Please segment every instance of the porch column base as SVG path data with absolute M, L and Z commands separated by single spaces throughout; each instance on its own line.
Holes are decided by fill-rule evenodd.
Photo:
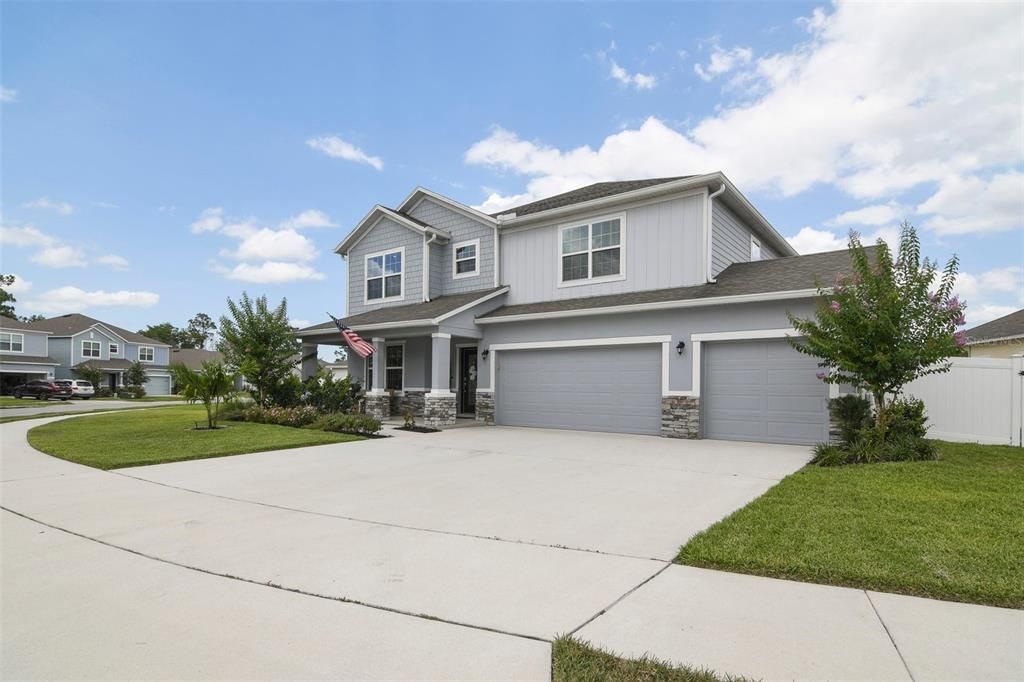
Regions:
M 375 393 L 371 392 L 365 394 L 365 404 L 366 414 L 382 420 L 390 418 L 391 414 L 390 403 L 390 396 L 386 393 Z
M 423 421 L 425 425 L 432 428 L 437 428 L 454 425 L 456 420 L 456 396 L 452 393 L 441 393 L 429 392 L 424 397 Z
M 683 396 L 662 396 L 662 412 L 661 435 L 670 438 L 697 439 L 701 438 L 700 425 L 700 419 L 699 398 Z
M 476 416 L 476 421 L 484 424 L 491 425 L 495 424 L 495 402 L 494 393 L 490 391 L 477 391 L 475 396 Z

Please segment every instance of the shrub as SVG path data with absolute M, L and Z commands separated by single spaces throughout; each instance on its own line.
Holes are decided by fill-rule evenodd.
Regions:
M 927 431 L 925 409 L 925 405 L 922 400 L 911 397 L 909 398 L 900 398 L 892 402 L 886 413 L 887 427 L 887 439 L 891 440 L 902 436 L 925 439 Z
M 840 434 L 841 443 L 848 446 L 855 441 L 862 430 L 869 427 L 873 424 L 872 410 L 870 401 L 860 395 L 845 395 L 829 400 L 829 411 L 832 418 L 837 424 Z
M 96 389 L 95 393 L 95 397 L 102 398 L 106 398 L 113 397 L 114 393 L 109 387 L 104 386 Z
M 117 397 L 121 399 L 138 399 L 144 397 L 146 394 L 145 390 L 142 386 L 136 385 L 131 386 L 125 386 L 118 390 Z
M 336 413 L 323 416 L 314 422 L 310 427 L 326 431 L 348 433 L 360 435 L 373 435 L 378 433 L 382 427 L 381 421 L 371 416 L 363 414 L 350 414 Z
M 290 407 L 263 407 L 255 405 L 245 409 L 242 413 L 245 421 L 294 427 L 301 427 L 312 423 L 317 420 L 319 416 L 316 410 L 310 406 Z
M 839 466 L 847 463 L 847 459 L 848 451 L 839 445 L 832 443 L 817 443 L 813 449 L 813 456 L 810 463 L 822 466 Z
M 358 403 L 362 396 L 362 391 L 359 385 L 349 377 L 337 380 L 329 371 L 322 371 L 302 383 L 301 398 L 302 403 L 313 406 L 323 413 L 346 413 L 351 411 Z
M 295 407 L 302 404 L 303 386 L 302 381 L 296 375 L 290 374 L 273 384 L 266 387 L 265 398 L 266 405 L 286 408 Z

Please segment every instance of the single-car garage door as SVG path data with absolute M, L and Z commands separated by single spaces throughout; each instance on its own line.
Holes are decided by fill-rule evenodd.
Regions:
M 656 435 L 660 432 L 661 412 L 661 346 L 631 346 L 502 351 L 497 353 L 496 400 L 496 422 L 501 425 L 646 434 Z
M 814 359 L 796 352 L 783 339 L 706 343 L 702 399 L 703 434 L 705 438 L 779 443 L 808 444 L 826 440 L 828 423 L 827 414 L 828 387 L 815 376 L 819 370 Z

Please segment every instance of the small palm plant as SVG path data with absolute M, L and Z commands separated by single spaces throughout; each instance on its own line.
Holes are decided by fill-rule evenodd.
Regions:
M 172 366 L 176 385 L 183 398 L 190 403 L 201 402 L 206 409 L 209 429 L 215 429 L 217 425 L 219 405 L 234 396 L 236 375 L 230 371 L 221 363 L 207 361 L 202 363 L 202 368 L 198 371 L 194 371 L 181 364 Z

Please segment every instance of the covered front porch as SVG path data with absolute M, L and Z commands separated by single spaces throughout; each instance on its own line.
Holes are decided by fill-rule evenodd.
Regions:
M 500 289 L 443 297 L 417 304 L 384 308 L 348 318 L 344 322 L 375 348 L 375 352 L 365 360 L 350 350 L 348 356 L 349 376 L 364 387 L 367 413 L 382 419 L 413 414 L 421 424 L 437 428 L 454 425 L 458 417 L 490 422 L 492 416 L 485 406 L 478 406 L 477 384 L 478 368 L 485 361 L 480 343 L 482 333 L 475 323 L 475 316 L 499 306 L 507 289 Z M 345 342 L 333 323 L 324 323 L 295 332 L 302 342 L 302 378 L 308 378 L 318 373 L 317 350 L 319 345 L 345 346 Z

